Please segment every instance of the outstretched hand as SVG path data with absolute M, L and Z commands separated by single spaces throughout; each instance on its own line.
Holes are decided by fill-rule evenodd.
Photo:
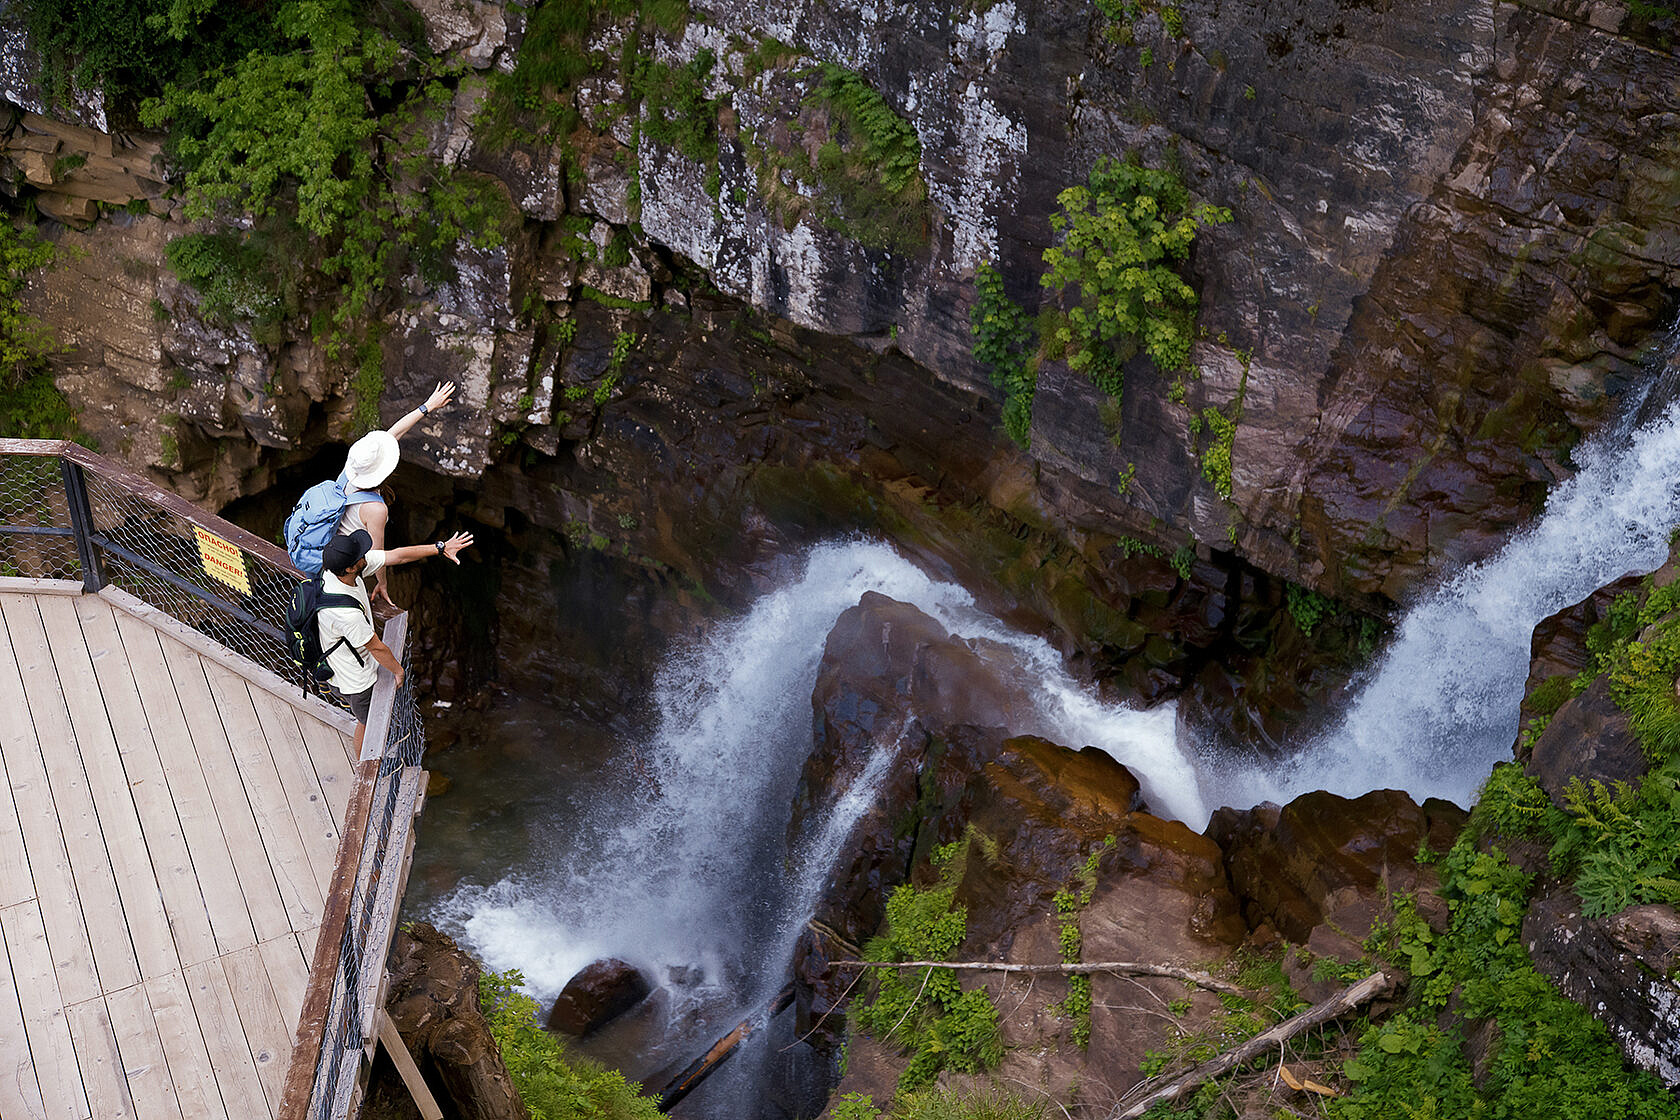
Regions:
M 454 563 L 459 564 L 458 553 L 462 550 L 472 545 L 474 541 L 473 535 L 469 532 L 458 532 L 444 542 L 443 554 Z
M 428 411 L 434 411 L 444 407 L 449 404 L 456 390 L 456 385 L 453 381 L 446 383 L 439 383 L 432 393 L 425 402 L 425 406 Z

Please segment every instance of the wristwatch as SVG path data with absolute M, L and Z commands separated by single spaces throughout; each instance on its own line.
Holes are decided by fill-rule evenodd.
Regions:
M 418 411 L 423 415 L 429 414 L 429 410 L 426 404 L 422 403 L 418 406 Z
M 445 553 L 445 542 L 441 541 L 438 541 L 434 543 L 439 556 Z

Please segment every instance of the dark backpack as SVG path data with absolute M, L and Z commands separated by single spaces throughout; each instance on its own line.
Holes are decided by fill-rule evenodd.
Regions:
M 350 645 L 343 636 L 325 650 L 321 649 L 317 614 L 324 608 L 350 606 L 362 611 L 361 601 L 351 595 L 326 592 L 321 574 L 312 579 L 298 584 L 286 611 L 288 650 L 293 661 L 302 671 L 302 685 L 305 695 L 314 692 L 320 695 L 323 685 L 332 677 L 332 669 L 326 663 L 327 656 L 341 645 Z M 362 653 L 353 646 L 349 647 L 359 663 L 363 663 Z

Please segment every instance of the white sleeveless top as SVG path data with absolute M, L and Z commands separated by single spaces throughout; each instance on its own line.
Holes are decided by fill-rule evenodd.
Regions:
M 346 505 L 337 524 L 336 533 L 340 535 L 347 535 L 358 529 L 367 530 L 367 526 L 363 520 L 361 512 L 365 505 L 376 503 L 383 504 L 383 499 L 375 498 L 370 502 L 362 502 Z M 347 491 L 347 495 L 354 495 L 364 492 L 351 486 Z

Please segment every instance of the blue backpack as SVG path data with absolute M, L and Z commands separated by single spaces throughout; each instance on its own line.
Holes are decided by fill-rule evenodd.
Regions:
M 346 506 L 384 501 L 376 491 L 360 491 L 346 496 L 347 479 L 342 474 L 335 480 L 323 481 L 308 489 L 285 520 L 286 547 L 294 564 L 305 575 L 313 576 L 321 573 L 323 549 L 332 538 Z

